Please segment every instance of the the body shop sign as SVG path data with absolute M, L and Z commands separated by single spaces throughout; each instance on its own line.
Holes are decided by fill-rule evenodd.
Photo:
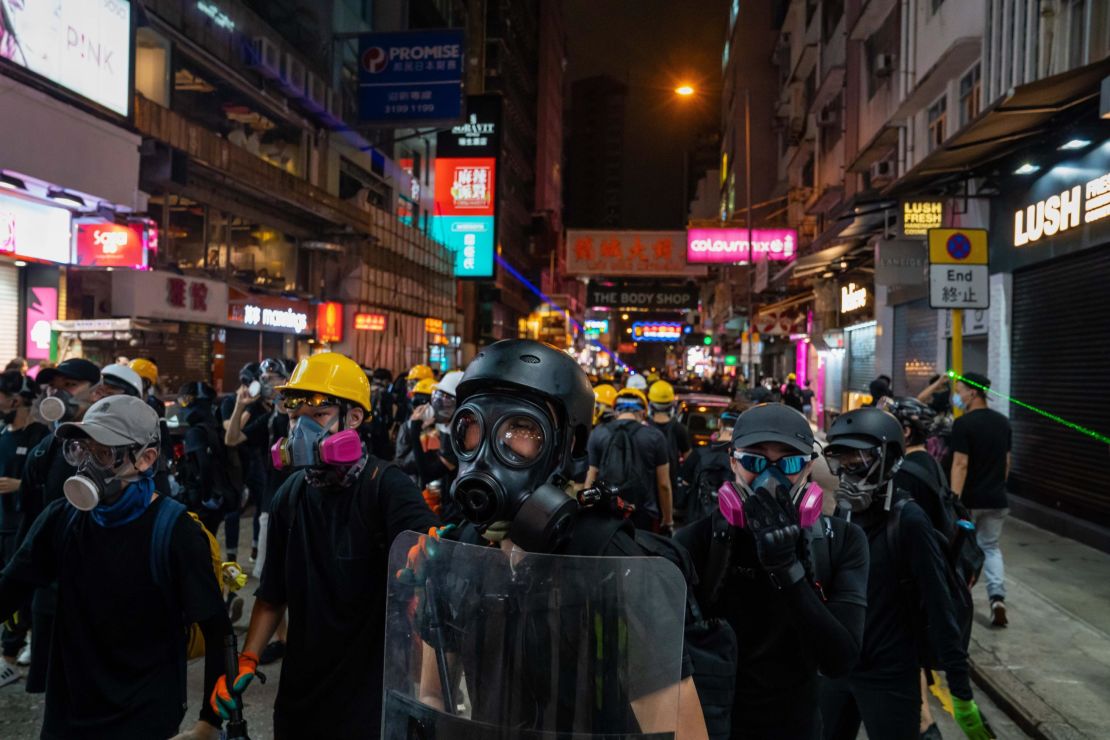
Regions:
M 135 269 L 145 269 L 148 265 L 147 232 L 142 224 L 118 224 L 106 221 L 78 223 L 75 236 L 73 264 L 88 267 L 119 267 Z
M 0 59 L 27 69 L 116 113 L 126 116 L 129 110 L 131 46 L 131 3 L 125 0 L 0 0 Z
M 728 228 L 707 227 L 703 228 L 690 228 L 687 233 L 687 263 L 721 263 L 732 264 L 742 262 L 751 262 L 754 254 L 754 261 L 791 261 L 797 256 L 797 234 L 795 229 L 767 228 L 754 228 L 750 230 L 751 242 L 749 246 L 749 230 L 745 228 Z
M 0 254 L 29 259 L 67 264 L 70 260 L 70 237 L 71 215 L 67 209 L 49 206 L 20 198 L 0 195 Z

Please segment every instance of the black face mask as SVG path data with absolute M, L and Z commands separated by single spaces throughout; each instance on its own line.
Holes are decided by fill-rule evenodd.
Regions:
M 3 423 L 8 425 L 13 424 L 15 420 L 18 412 L 18 406 L 6 412 L 0 413 L 0 419 Z
M 561 466 L 565 443 L 546 407 L 504 394 L 492 393 L 473 397 L 459 407 L 453 418 L 451 432 L 452 443 L 459 460 L 459 474 L 453 486 L 453 496 L 468 520 L 482 528 L 501 521 L 510 521 L 509 538 L 527 551 L 548 552 L 556 549 L 569 527 L 578 502 L 565 494 L 555 478 Z

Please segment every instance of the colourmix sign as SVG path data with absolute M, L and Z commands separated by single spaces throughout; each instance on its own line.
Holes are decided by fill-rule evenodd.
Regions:
M 754 254 L 754 261 L 790 261 L 796 257 L 797 245 L 797 233 L 795 229 L 773 228 L 754 228 L 750 230 L 751 245 L 749 245 L 749 230 L 744 228 L 695 227 L 687 231 L 687 263 L 724 263 L 729 264 L 751 261 Z

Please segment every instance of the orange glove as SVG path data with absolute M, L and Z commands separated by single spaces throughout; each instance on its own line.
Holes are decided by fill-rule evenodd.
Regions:
M 438 516 L 441 514 L 441 497 L 438 492 L 434 492 L 429 488 L 424 488 L 422 494 L 425 502 L 429 509 Z
M 438 543 L 442 535 L 455 528 L 454 523 L 443 527 L 431 527 L 426 535 L 421 535 L 416 543 L 408 551 L 406 563 L 406 567 L 397 571 L 396 578 L 407 585 L 422 586 L 426 577 L 426 567 L 429 561 L 436 557 L 439 548 Z
M 210 706 L 215 711 L 225 720 L 230 719 L 231 710 L 242 709 L 241 695 L 256 676 L 262 676 L 257 670 L 259 658 L 255 653 L 245 651 L 239 654 L 239 671 L 229 692 L 225 676 L 219 676 L 210 698 Z
M 439 434 L 434 429 L 430 431 L 422 433 L 420 437 L 422 448 L 425 453 L 433 451 L 437 451 L 441 448 Z

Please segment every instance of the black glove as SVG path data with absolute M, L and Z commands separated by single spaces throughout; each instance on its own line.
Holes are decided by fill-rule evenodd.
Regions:
M 743 502 L 746 526 L 754 537 L 758 560 L 776 588 L 782 589 L 802 579 L 806 573 L 797 556 L 797 544 L 802 532 L 796 508 L 785 491 L 780 488 L 774 495 L 761 488 Z

